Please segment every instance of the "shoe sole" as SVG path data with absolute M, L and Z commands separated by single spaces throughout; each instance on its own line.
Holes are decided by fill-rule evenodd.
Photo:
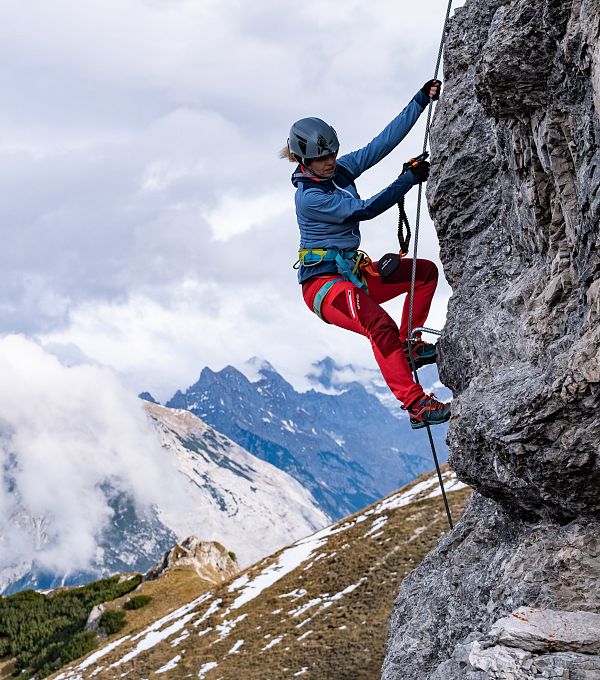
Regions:
M 415 371 L 424 366 L 434 364 L 437 362 L 437 357 L 436 356 L 429 358 L 421 358 L 415 361 Z M 409 357 L 406 357 L 408 363 L 412 370 L 412 364 Z

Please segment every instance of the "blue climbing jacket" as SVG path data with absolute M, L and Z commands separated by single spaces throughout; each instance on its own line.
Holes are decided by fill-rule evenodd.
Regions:
M 374 218 L 396 204 L 418 181 L 410 171 L 402 174 L 385 189 L 369 199 L 361 200 L 354 182 L 361 174 L 387 156 L 406 136 L 431 100 L 420 90 L 400 114 L 386 126 L 382 132 L 363 148 L 339 157 L 333 179 L 320 180 L 298 166 L 292 177 L 292 182 L 296 188 L 295 202 L 297 219 L 300 230 L 300 249 L 324 249 L 335 248 L 348 251 L 357 249 L 360 245 L 360 221 Z M 331 260 L 309 267 L 299 266 L 298 279 L 300 283 L 314 276 L 339 272 L 336 263 Z

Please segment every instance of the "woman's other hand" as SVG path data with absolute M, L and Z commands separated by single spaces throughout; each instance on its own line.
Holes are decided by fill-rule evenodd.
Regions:
M 428 179 L 430 171 L 430 164 L 427 160 L 423 160 L 412 163 L 409 169 L 416 179 L 418 183 L 424 182 Z
M 421 89 L 422 92 L 433 101 L 437 101 L 439 99 L 441 88 L 441 80 L 433 79 L 426 82 Z

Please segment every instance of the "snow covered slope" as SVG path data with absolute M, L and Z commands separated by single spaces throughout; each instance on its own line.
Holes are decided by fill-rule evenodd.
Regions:
M 328 523 L 329 519 L 317 506 L 311 494 L 289 475 L 270 464 L 257 458 L 206 424 L 188 411 L 171 409 L 147 402 L 144 407 L 153 420 L 163 447 L 171 455 L 174 465 L 188 480 L 187 491 L 188 499 L 182 499 L 180 511 L 176 513 L 159 511 L 160 520 L 179 536 L 196 535 L 205 540 L 217 540 L 236 553 L 241 564 L 245 566 L 300 537 L 308 534 Z
M 187 411 L 177 411 L 144 401 L 144 407 L 153 424 L 169 466 L 173 466 L 181 477 L 181 496 L 164 506 L 138 507 L 126 491 L 106 480 L 101 486 L 112 511 L 112 520 L 97 538 L 95 557 L 86 569 L 49 571 L 41 569 L 32 561 L 13 561 L 0 554 L 0 592 L 9 593 L 31 587 L 41 589 L 86 583 L 102 576 L 129 571 L 144 571 L 180 538 L 195 535 L 204 540 L 216 540 L 235 553 L 241 566 L 245 566 L 293 541 L 326 525 L 331 519 L 319 509 L 309 492 L 285 472 L 255 457 Z M 40 547 L 52 540 L 52 518 L 36 517 L 24 508 L 11 520 L 36 529 Z

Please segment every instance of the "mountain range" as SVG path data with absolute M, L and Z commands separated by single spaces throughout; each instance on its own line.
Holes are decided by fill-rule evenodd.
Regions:
M 364 507 L 432 467 L 424 434 L 410 430 L 407 418 L 385 406 L 385 386 L 375 371 L 337 365 L 329 358 L 315 364 L 307 380 L 316 388 L 299 393 L 269 363 L 254 359 L 239 369 L 228 367 L 216 373 L 205 367 L 198 382 L 183 393 L 179 392 L 163 407 L 147 393 L 141 395 L 147 414 L 171 466 L 183 477 L 185 490 L 175 510 L 156 506 L 140 508 L 126 490 L 105 481 L 100 487 L 112 512 L 111 520 L 96 538 L 95 558 L 87 569 L 47 571 L 33 560 L 0 561 L 0 592 L 9 593 L 27 588 L 48 589 L 64 585 L 83 584 L 100 577 L 131 570 L 143 571 L 179 537 L 195 534 L 204 540 L 220 540 L 237 554 L 242 567 L 301 536 Z M 34 536 L 40 551 L 53 540 L 52 517 L 38 516 L 21 506 L 10 518 L 10 523 Z M 432 430 L 439 440 L 446 429 Z M 443 460 L 446 452 L 443 446 L 439 448 Z
M 388 397 L 389 390 L 377 372 L 336 365 L 329 357 L 314 365 L 308 379 L 315 388 L 300 393 L 266 361 L 252 359 L 242 370 L 229 366 L 217 372 L 204 367 L 198 381 L 184 391 L 179 391 L 165 404 L 170 407 L 189 410 L 253 454 L 285 471 L 310 490 L 324 512 L 337 519 L 356 511 L 406 483 L 433 466 L 426 432 L 412 430 L 408 419 Z M 430 428 L 441 460 L 446 460 L 445 426 Z M 434 366 L 428 372 L 420 372 L 432 383 L 438 381 Z

